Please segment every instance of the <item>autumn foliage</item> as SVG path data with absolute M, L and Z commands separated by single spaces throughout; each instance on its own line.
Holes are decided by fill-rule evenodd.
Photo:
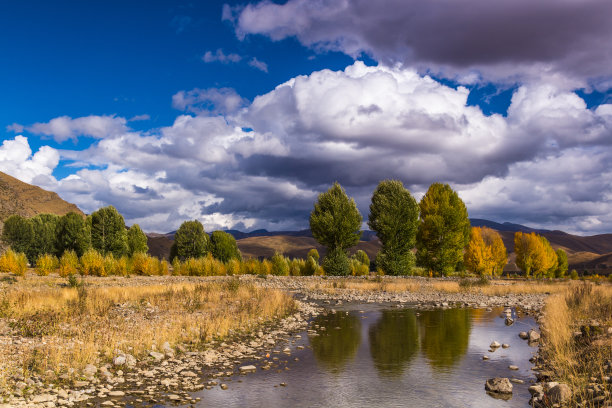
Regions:
M 547 239 L 533 232 L 528 234 L 519 231 L 515 233 L 514 241 L 516 257 L 516 264 L 528 277 L 532 275 L 535 277 L 553 277 L 558 264 L 558 259 L 557 254 L 551 246 Z
M 464 255 L 464 264 L 470 270 L 482 276 L 500 276 L 507 261 L 507 254 L 506 249 L 500 236 L 496 231 L 486 227 L 472 227 L 470 234 L 470 240 L 466 248 Z

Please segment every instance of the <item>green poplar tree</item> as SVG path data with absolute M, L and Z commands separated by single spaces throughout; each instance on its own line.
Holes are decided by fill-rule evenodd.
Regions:
M 433 183 L 419 204 L 420 210 L 420 220 L 417 235 L 417 263 L 436 274 L 445 276 L 454 271 L 462 264 L 464 247 L 468 244 L 470 236 L 470 224 L 466 207 L 458 195 L 448 184 Z

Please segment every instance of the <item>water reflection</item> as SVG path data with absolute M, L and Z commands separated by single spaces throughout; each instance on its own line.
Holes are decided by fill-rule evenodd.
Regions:
M 467 351 L 471 326 L 470 309 L 449 309 L 447 310 L 440 310 L 426 311 L 422 312 L 419 321 L 421 344 L 422 351 L 429 361 L 432 368 L 444 368 L 449 367 L 458 362 Z
M 342 313 L 332 313 L 327 315 L 320 315 L 314 320 L 314 324 L 326 329 L 319 331 L 320 335 L 311 338 L 311 344 L 314 355 L 318 363 L 335 373 L 340 372 L 347 362 L 353 359 L 361 342 L 361 320 L 352 314 Z
M 402 375 L 404 368 L 407 364 L 415 355 L 418 350 L 418 333 L 416 316 L 414 310 L 403 310 L 399 311 L 387 310 L 383 310 L 380 319 L 373 325 L 369 328 L 369 342 L 371 355 L 374 365 L 382 376 L 398 377 Z

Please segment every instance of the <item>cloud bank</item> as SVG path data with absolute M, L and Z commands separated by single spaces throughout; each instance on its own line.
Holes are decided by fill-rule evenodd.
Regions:
M 509 0 L 495 1 L 481 0 L 451 1 L 384 0 L 375 2 L 368 0 L 289 0 L 284 5 L 265 0 L 252 4 L 235 7 L 225 6 L 222 18 L 233 22 L 239 39 L 251 35 L 264 35 L 276 41 L 295 36 L 303 45 L 319 50 L 335 50 L 356 57 L 364 53 L 387 65 L 398 63 L 419 68 L 420 72 L 431 72 L 468 83 L 484 78 L 493 81 L 553 81 L 559 86 L 580 87 L 588 84 L 608 89 L 612 86 L 609 67 L 612 63 L 612 48 L 608 46 L 612 35 L 612 25 L 609 17 L 612 13 L 612 3 L 606 0 L 540 0 Z
M 324 70 L 293 78 L 249 103 L 231 89 L 181 91 L 173 99 L 174 106 L 191 114 L 180 114 L 171 126 L 136 132 L 125 127 L 125 118 L 110 117 L 122 126 L 99 131 L 100 139 L 85 151 L 41 149 L 33 155 L 24 136 L 5 142 L 0 151 L 0 170 L 33 182 L 33 173 L 3 150 L 21 151 L 21 158 L 48 176 L 43 186 L 56 191 L 88 212 L 112 203 L 133 223 L 138 222 L 148 231 L 171 231 L 185 219 L 200 218 L 208 229 L 233 227 L 241 229 L 264 228 L 275 230 L 308 227 L 308 216 L 317 195 L 338 180 L 354 197 L 366 217 L 370 196 L 379 180 L 391 178 L 401 179 L 418 198 L 433 181 L 449 182 L 461 193 L 472 216 L 504 221 L 524 222 L 534 226 L 559 228 L 580 233 L 609 232 L 612 210 L 612 105 L 602 105 L 591 111 L 578 95 L 554 84 L 523 84 L 514 92 L 507 115 L 486 115 L 477 107 L 467 105 L 468 89 L 452 88 L 408 68 L 383 66 L 369 67 L 358 61 L 342 71 Z M 25 128 L 57 139 L 84 133 L 94 136 L 93 130 L 74 125 L 95 120 L 91 118 L 61 119 L 70 126 L 53 126 L 54 120 Z M 58 181 L 50 176 L 60 157 L 78 167 L 75 173 Z M 109 117 L 96 117 L 105 124 Z

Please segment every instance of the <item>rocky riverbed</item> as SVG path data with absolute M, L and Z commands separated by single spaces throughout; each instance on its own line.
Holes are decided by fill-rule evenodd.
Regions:
M 297 300 L 298 312 L 260 329 L 256 333 L 238 334 L 222 342 L 210 342 L 204 350 L 191 351 L 187 344 L 172 348 L 167 344 L 150 351 L 147 357 L 138 360 L 129 353 L 118 353 L 111 362 L 97 366 L 89 365 L 76 377 L 51 380 L 40 377 L 13 377 L 11 386 L 13 393 L 5 398 L 4 404 L 0 403 L 0 408 L 23 406 L 33 407 L 80 406 L 123 406 L 127 403 L 140 406 L 197 404 L 199 399 L 192 397 L 193 393 L 208 388 L 232 389 L 232 381 L 240 381 L 240 376 L 257 369 L 253 362 L 263 369 L 281 369 L 279 356 L 290 358 L 296 333 L 307 330 L 313 317 L 327 309 L 349 303 L 372 303 L 420 309 L 443 308 L 489 308 L 502 306 L 538 316 L 544 304 L 547 294 L 521 294 L 487 295 L 476 291 L 462 292 L 445 292 L 432 289 L 417 292 L 367 291 L 345 288 L 339 283 L 333 291 L 316 287 L 321 277 L 268 277 L 264 279 L 244 275 L 240 280 L 247 280 L 259 286 L 291 291 Z M 545 364 L 536 357 L 533 361 L 537 369 L 545 373 L 537 377 L 542 383 L 530 387 L 534 405 L 558 396 L 560 403 L 568 397 L 564 384 L 552 383 L 550 373 L 546 374 Z M 34 340 L 0 336 L 1 342 L 31 342 Z M 418 283 L 427 286 L 431 280 L 423 279 Z M 594 383 L 594 394 L 599 397 L 597 388 Z M 513 324 L 511 316 L 505 324 Z M 169 278 L 190 280 L 194 278 Z M 94 285 L 103 283 L 96 281 Z

